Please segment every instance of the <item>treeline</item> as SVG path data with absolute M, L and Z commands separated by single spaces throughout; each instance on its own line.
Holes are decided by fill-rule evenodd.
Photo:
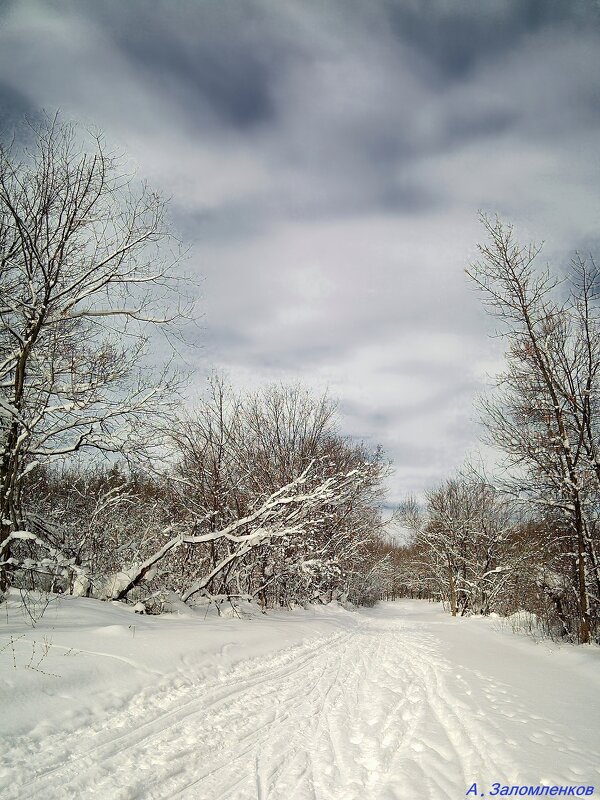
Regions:
M 334 599 L 368 604 L 391 591 L 393 547 L 384 541 L 379 507 L 386 466 L 380 451 L 371 453 L 337 433 L 333 406 L 326 399 L 314 399 L 300 388 L 273 387 L 241 396 L 221 378 L 213 377 L 205 394 L 188 414 L 181 411 L 188 403 L 176 372 L 157 368 L 151 357 L 157 330 L 177 337 L 193 313 L 188 283 L 179 273 L 177 244 L 170 234 L 162 200 L 143 185 L 125 177 L 121 161 L 108 153 L 100 137 L 83 147 L 79 131 L 54 119 L 37 128 L 32 149 L 0 148 L 0 595 L 13 587 L 136 602 L 153 611 L 205 597 L 214 602 L 256 600 L 265 607 Z
M 102 469 L 97 463 L 36 469 L 25 481 L 22 498 L 32 538 L 16 538 L 11 552 L 17 566 L 12 577 L 20 587 L 142 603 L 147 611 L 160 611 L 182 601 L 205 598 L 218 603 L 257 600 L 264 608 L 336 600 L 368 605 L 393 591 L 392 547 L 384 543 L 379 504 L 386 465 L 380 452 L 370 453 L 336 433 L 333 405 L 325 399 L 316 400 L 300 388 L 273 387 L 241 397 L 221 377 L 212 378 L 207 395 L 185 418 L 171 419 L 161 438 L 172 462 L 167 469 L 126 470 L 120 465 Z
M 428 492 L 423 506 L 410 501 L 401 510 L 402 519 L 412 533 L 412 542 L 401 550 L 397 565 L 398 587 L 402 595 L 442 600 L 453 616 L 496 613 L 504 617 L 525 611 L 534 616 L 538 632 L 553 638 L 578 639 L 579 606 L 572 588 L 573 576 L 572 556 L 564 529 L 556 521 L 529 518 L 521 506 L 492 486 L 471 474 L 462 474 Z
M 600 274 L 592 258 L 576 258 L 562 281 L 536 266 L 539 247 L 518 245 L 510 228 L 484 218 L 488 238 L 469 274 L 507 345 L 506 368 L 482 409 L 490 443 L 506 457 L 495 477 L 461 474 L 429 492 L 423 507 L 408 503 L 398 513 L 413 537 L 409 547 L 393 546 L 384 534 L 380 508 L 386 466 L 380 451 L 371 452 L 337 433 L 333 405 L 296 387 L 273 387 L 243 395 L 216 376 L 192 411 L 176 371 L 157 367 L 152 357 L 158 331 L 180 338 L 194 314 L 189 281 L 180 273 L 178 245 L 170 233 L 163 201 L 148 188 L 125 176 L 121 160 L 109 154 L 100 136 L 84 147 L 78 130 L 53 119 L 35 129 L 31 150 L 0 146 L 0 596 L 11 587 L 60 591 L 142 603 L 149 610 L 203 598 L 220 601 L 258 600 L 264 607 L 336 598 L 366 604 L 401 593 L 444 600 L 452 614 L 529 611 L 549 633 L 584 643 L 600 637 L 600 526 Z
M 600 581 L 599 557 L 600 533 L 600 273 L 592 257 L 576 257 L 562 279 L 535 265 L 539 247 L 518 245 L 510 228 L 484 218 L 489 242 L 480 248 L 481 258 L 467 273 L 481 292 L 487 308 L 499 322 L 498 334 L 507 342 L 506 366 L 494 392 L 481 404 L 489 440 L 506 458 L 492 480 L 472 474 L 461 475 L 428 493 L 423 509 L 410 502 L 401 511 L 406 525 L 413 531 L 413 543 L 402 554 L 405 592 L 422 592 L 445 601 L 453 614 L 527 611 L 533 613 L 546 633 L 584 643 L 599 639 Z

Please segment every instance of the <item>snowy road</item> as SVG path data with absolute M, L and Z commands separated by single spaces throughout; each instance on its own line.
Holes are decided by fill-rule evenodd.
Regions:
M 495 781 L 504 784 L 599 785 L 600 754 L 593 740 L 599 739 L 597 652 L 583 654 L 526 640 L 494 629 L 487 620 L 453 621 L 428 604 L 406 602 L 387 605 L 352 616 L 351 624 L 340 623 L 339 629 L 246 661 L 211 677 L 188 661 L 182 670 L 133 695 L 122 707 L 82 728 L 76 725 L 25 746 L 25 737 L 15 737 L 5 754 L 4 798 L 97 798 L 123 800 L 178 797 L 202 800 L 233 799 L 396 800 L 463 798 L 474 781 L 487 794 Z

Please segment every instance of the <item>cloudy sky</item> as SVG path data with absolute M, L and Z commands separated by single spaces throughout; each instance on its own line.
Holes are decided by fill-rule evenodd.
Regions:
M 545 240 L 544 258 L 564 266 L 574 248 L 589 252 L 600 240 L 600 6 L 596 0 L 83 0 L 63 1 L 0 0 L 0 120 L 4 131 L 43 108 L 103 129 L 109 142 L 126 151 L 141 175 L 171 197 L 173 218 L 184 240 L 191 244 L 189 269 L 202 277 L 201 322 L 192 335 L 203 345 L 191 355 L 199 378 L 212 368 L 225 369 L 240 386 L 272 381 L 298 381 L 338 398 L 344 432 L 384 447 L 396 465 L 389 500 L 424 490 L 459 465 L 480 434 L 472 402 L 498 365 L 501 349 L 463 273 L 481 237 L 477 211 L 498 212 L 525 239 Z

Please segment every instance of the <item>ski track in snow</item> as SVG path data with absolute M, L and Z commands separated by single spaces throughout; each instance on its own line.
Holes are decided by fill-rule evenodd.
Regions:
M 471 783 L 518 783 L 517 742 L 506 737 L 506 725 L 531 724 L 531 747 L 550 745 L 586 764 L 575 743 L 553 729 L 550 721 L 532 714 L 510 696 L 510 689 L 472 669 L 457 670 L 440 652 L 440 642 L 418 625 L 394 616 L 377 618 L 364 615 L 356 628 L 307 641 L 257 659 L 243 661 L 226 674 L 206 680 L 192 665 L 146 689 L 110 717 L 110 728 L 105 717 L 82 730 L 52 734 L 43 744 L 20 737 L 4 762 L 4 777 L 0 781 L 0 794 L 7 799 L 98 798 L 114 800 L 181 798 L 205 800 L 402 800 L 464 797 Z M 575 766 L 569 778 L 576 780 L 582 769 Z

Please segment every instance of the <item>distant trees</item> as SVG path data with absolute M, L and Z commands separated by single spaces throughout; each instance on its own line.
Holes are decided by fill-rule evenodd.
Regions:
M 536 508 L 549 525 L 553 539 L 549 550 L 557 577 L 553 591 L 570 621 L 571 633 L 584 643 L 597 633 L 600 602 L 600 577 L 598 557 L 600 496 L 600 274 L 593 259 L 575 258 L 563 283 L 546 271 L 538 271 L 534 263 L 540 248 L 533 245 L 523 247 L 515 241 L 511 227 L 484 218 L 489 243 L 480 246 L 481 258 L 468 273 L 483 295 L 487 308 L 500 321 L 502 334 L 508 339 L 507 368 L 501 377 L 496 394 L 485 405 L 485 421 L 492 441 L 507 455 L 510 477 L 505 488 L 523 503 Z
M 15 148 L 0 147 L 0 594 L 7 589 L 14 566 L 12 552 L 15 541 L 36 539 L 39 552 L 51 547 L 46 532 L 22 497 L 27 475 L 42 465 L 78 452 L 102 450 L 125 455 L 148 443 L 141 442 L 144 419 L 165 409 L 173 400 L 173 382 L 166 375 L 148 371 L 145 357 L 149 326 L 166 324 L 179 314 L 173 253 L 160 247 L 169 240 L 161 198 L 123 175 L 122 164 L 107 152 L 100 137 L 93 138 L 89 150 L 80 145 L 77 130 L 54 119 L 39 128 L 33 150 L 18 154 Z
M 518 523 L 514 507 L 499 495 L 493 487 L 474 475 L 460 474 L 428 492 L 422 509 L 413 501 L 406 504 L 402 511 L 404 523 L 414 534 L 409 560 L 417 576 L 428 585 L 431 595 L 441 598 L 448 606 L 453 616 L 475 613 L 488 614 L 497 607 L 499 599 L 508 592 L 516 571 L 522 568 L 524 555 L 516 540 L 515 533 Z

